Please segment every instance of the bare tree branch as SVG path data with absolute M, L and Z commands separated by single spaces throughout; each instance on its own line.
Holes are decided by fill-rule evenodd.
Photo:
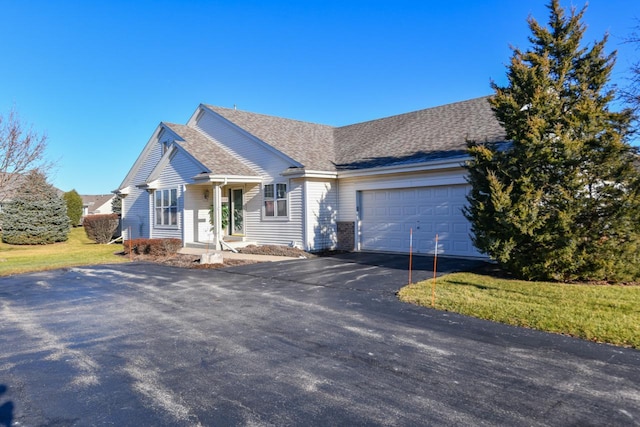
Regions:
M 631 73 L 631 76 L 629 80 L 629 85 L 621 91 L 621 96 L 622 98 L 634 112 L 636 128 L 638 130 L 640 118 L 640 61 L 633 63 L 630 69 Z M 624 42 L 634 44 L 636 50 L 640 50 L 640 32 L 633 32 Z M 637 29 L 640 30 L 640 21 L 639 19 Z
M 25 129 L 16 111 L 12 109 L 7 116 L 0 115 L 0 202 L 10 197 L 18 183 L 27 172 L 38 171 L 45 175 L 51 167 L 52 163 L 45 161 L 45 153 L 47 146 L 47 136 L 43 134 L 38 134 L 31 128 Z

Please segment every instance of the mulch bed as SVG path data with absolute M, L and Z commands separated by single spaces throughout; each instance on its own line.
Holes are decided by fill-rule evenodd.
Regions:
M 223 264 L 200 264 L 200 255 L 177 254 L 164 256 L 144 255 L 134 254 L 133 259 L 137 261 L 151 262 L 166 265 L 183 268 L 202 269 L 216 269 L 257 263 L 260 261 L 251 260 L 233 259 L 223 258 Z M 302 257 L 309 258 L 316 256 L 300 249 L 283 246 L 270 245 L 260 246 L 251 245 L 239 250 L 239 253 L 278 256 L 282 256 L 298 258 Z M 124 257 L 129 255 L 120 254 Z

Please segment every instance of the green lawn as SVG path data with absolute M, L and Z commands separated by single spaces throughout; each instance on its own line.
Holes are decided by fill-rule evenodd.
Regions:
M 68 267 L 84 265 L 102 264 L 128 262 L 128 258 L 114 255 L 114 253 L 122 251 L 122 244 L 100 245 L 95 243 L 87 238 L 83 228 L 72 228 L 67 242 L 48 245 L 10 245 L 0 242 L 0 276 Z
M 593 341 L 640 348 L 640 286 L 619 286 L 530 282 L 495 278 L 491 276 L 467 273 L 458 273 L 437 278 L 435 308 L 512 325 L 520 326 L 569 335 Z M 402 301 L 431 307 L 433 282 L 429 280 L 404 287 L 398 295 Z

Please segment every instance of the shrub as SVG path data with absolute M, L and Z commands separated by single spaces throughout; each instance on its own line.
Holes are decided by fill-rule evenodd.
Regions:
M 181 239 L 171 238 L 166 238 L 150 239 L 141 238 L 137 239 L 133 239 L 129 241 L 125 241 L 123 245 L 125 254 L 129 253 L 131 247 L 131 252 L 141 255 L 164 256 L 176 254 L 182 246 L 182 242 Z
M 89 215 L 84 218 L 83 224 L 87 237 L 99 244 L 103 244 L 107 243 L 112 239 L 113 235 L 117 228 L 119 223 L 119 218 L 117 214 L 105 214 L 101 215 Z
M 80 223 L 82 217 L 83 209 L 83 202 L 81 197 L 75 189 L 71 190 L 71 191 L 64 193 L 63 197 L 66 203 L 67 209 L 67 214 L 69 218 L 70 224 L 73 227 L 77 227 Z
M 2 225 L 2 240 L 9 244 L 20 245 L 49 244 L 68 240 L 69 226 L 65 201 L 59 196 L 55 188 L 47 183 L 45 176 L 37 171 L 25 176 L 21 184 L 16 190 L 12 200 L 3 206 Z

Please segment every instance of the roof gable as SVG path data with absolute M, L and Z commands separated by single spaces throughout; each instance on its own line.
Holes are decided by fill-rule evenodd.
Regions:
M 206 105 L 207 108 L 299 163 L 307 170 L 335 170 L 334 161 L 335 157 L 334 146 L 333 128 L 329 126 L 236 110 Z
M 224 175 L 249 176 L 257 176 L 256 172 L 242 162 L 222 147 L 211 140 L 197 130 L 189 126 L 170 123 L 163 123 L 167 127 L 179 137 L 175 142 L 205 167 L 209 170 L 203 171 Z

